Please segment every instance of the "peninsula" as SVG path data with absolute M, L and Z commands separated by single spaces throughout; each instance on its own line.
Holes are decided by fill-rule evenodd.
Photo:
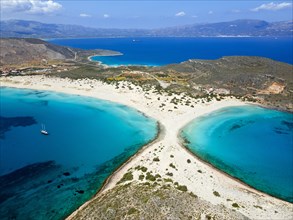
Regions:
M 287 64 L 260 57 L 224 57 L 218 60 L 191 60 L 178 64 L 159 67 L 125 66 L 114 68 L 102 66 L 96 63 L 91 62 L 86 58 L 98 52 L 75 51 L 71 48 L 54 46 L 54 50 L 63 55 L 62 59 L 54 60 L 48 56 L 37 59 L 33 55 L 22 62 L 15 63 L 9 62 L 1 64 L 1 86 L 29 89 L 55 91 L 103 99 L 129 106 L 158 121 L 160 128 L 158 137 L 152 142 L 143 148 L 107 179 L 103 186 L 94 197 L 76 210 L 66 219 L 89 219 L 99 215 L 104 219 L 114 219 L 122 216 L 126 219 L 159 219 L 163 218 L 178 219 L 289 219 L 293 217 L 292 204 L 273 197 L 258 191 L 228 176 L 202 161 L 187 150 L 179 137 L 180 130 L 192 120 L 198 117 L 224 107 L 252 104 L 292 111 L 292 65 Z M 25 45 L 32 42 L 46 48 L 53 48 L 52 45 L 36 40 L 14 40 L 25 43 L 20 46 L 32 50 Z M 25 69 L 33 63 L 34 68 Z M 10 51 L 7 46 L 5 50 L 8 55 Z M 1 47 L 1 56 L 5 57 L 3 50 Z M 76 59 L 75 54 L 82 54 Z

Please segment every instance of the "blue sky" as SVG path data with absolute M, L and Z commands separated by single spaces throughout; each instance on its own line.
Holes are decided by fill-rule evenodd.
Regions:
M 238 19 L 259 19 L 269 21 L 275 21 L 292 20 L 292 1 L 255 1 L 251 0 L 241 1 L 234 0 L 220 1 L 221 0 L 213 1 L 175 1 L 177 0 L 169 1 L 165 0 L 157 1 L 138 0 L 126 1 L 119 0 L 113 1 L 108 1 L 90 0 L 86 1 L 77 0 L 73 1 L 67 0 L 1 0 L 1 20 L 16 19 L 33 20 L 48 23 L 75 24 L 92 27 L 115 28 L 152 28 L 165 27 L 198 23 L 208 23 L 235 20 Z

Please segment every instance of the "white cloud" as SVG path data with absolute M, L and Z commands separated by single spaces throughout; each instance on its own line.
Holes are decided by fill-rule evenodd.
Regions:
M 185 16 L 187 14 L 183 11 L 176 13 L 175 16 L 180 17 Z
M 230 12 L 235 13 L 240 13 L 241 11 L 237 9 L 234 9 Z
M 257 12 L 261 10 L 265 10 L 274 11 L 280 10 L 288 8 L 292 8 L 292 3 L 285 2 L 281 3 L 277 3 L 271 2 L 272 3 L 264 4 L 263 4 L 258 7 L 251 9 L 251 11 Z
M 85 13 L 81 13 L 80 16 L 81 17 L 91 17 L 91 15 Z
M 42 14 L 51 13 L 58 10 L 62 8 L 62 5 L 52 0 L 1 0 L 0 5 L 1 3 L 1 8 L 3 11 L 18 12 L 24 12 L 34 14 Z
M 209 11 L 208 14 L 213 14 L 214 12 L 213 11 Z
M 103 17 L 105 18 L 109 18 L 111 16 L 108 14 L 104 14 Z

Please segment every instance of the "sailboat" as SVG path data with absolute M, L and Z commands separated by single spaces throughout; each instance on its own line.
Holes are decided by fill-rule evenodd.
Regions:
M 40 134 L 46 135 L 50 134 L 46 131 L 45 126 L 44 124 L 40 125 L 42 126 L 42 128 L 40 132 L 42 133 Z

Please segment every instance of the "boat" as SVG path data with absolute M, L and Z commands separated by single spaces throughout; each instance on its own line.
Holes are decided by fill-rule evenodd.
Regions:
M 46 131 L 45 126 L 46 125 L 42 124 L 42 128 L 40 132 L 42 133 L 40 134 L 47 135 L 49 134 L 47 130 Z

